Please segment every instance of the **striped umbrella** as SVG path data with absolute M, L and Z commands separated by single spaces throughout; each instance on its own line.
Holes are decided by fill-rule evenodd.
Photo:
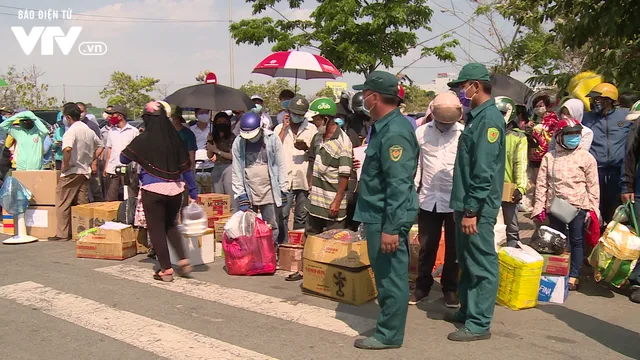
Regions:
M 342 76 L 341 72 L 327 59 L 318 55 L 301 51 L 280 51 L 272 54 L 268 56 L 257 65 L 252 72 L 268 75 L 274 77 L 289 77 L 297 79 L 334 79 Z

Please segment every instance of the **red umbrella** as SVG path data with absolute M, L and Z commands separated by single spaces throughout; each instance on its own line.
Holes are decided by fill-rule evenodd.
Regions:
M 317 79 L 319 78 L 332 79 L 342 76 L 341 72 L 328 60 L 321 56 L 301 51 L 282 51 L 271 54 L 264 59 L 254 68 L 253 73 L 258 73 L 268 75 L 274 77 L 288 77 L 304 79 Z

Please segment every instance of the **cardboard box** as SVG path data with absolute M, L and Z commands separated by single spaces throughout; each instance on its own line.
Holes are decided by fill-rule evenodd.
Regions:
M 569 294 L 569 276 L 551 276 L 543 275 L 541 277 L 538 295 L 538 302 L 545 302 L 563 304 L 566 300 Z
M 360 268 L 370 265 L 366 241 L 348 242 L 331 239 L 324 239 L 318 236 L 310 236 L 307 240 L 304 249 L 304 259 L 308 259 L 316 262 L 340 266 L 350 268 Z
M 31 192 L 33 196 L 30 203 L 34 205 L 48 205 L 52 206 L 56 205 L 56 188 L 60 175 L 60 171 L 54 170 L 19 171 L 17 170 L 12 172 L 12 177 L 21 183 Z
M 140 254 L 148 254 L 147 253 L 149 249 L 148 245 L 147 230 L 146 228 L 140 228 L 134 227 L 133 229 L 134 237 L 135 241 L 136 239 L 136 243 L 137 253 Z
M 357 268 L 349 268 L 316 262 L 305 258 L 303 266 L 303 289 L 307 292 L 331 298 L 343 302 L 355 305 L 359 305 L 367 302 L 375 298 L 377 294 L 373 272 L 369 266 L 365 266 Z
M 93 210 L 93 227 L 97 227 L 101 226 L 107 222 L 117 220 L 118 212 L 119 206 L 120 208 L 121 201 L 114 201 L 112 202 L 106 202 L 94 203 Z
M 78 237 L 78 234 L 94 227 L 98 227 L 109 221 L 116 221 L 119 207 L 121 202 L 119 200 L 114 202 L 101 202 L 85 204 L 72 207 L 72 238 L 77 241 Z
M 543 274 L 561 276 L 568 276 L 570 268 L 570 252 L 566 252 L 560 255 L 540 254 L 544 260 L 543 271 L 542 269 Z
M 29 206 L 25 213 L 25 219 L 27 234 L 38 238 L 45 239 L 49 237 L 53 237 L 57 235 L 57 221 L 56 206 Z
M 13 236 L 14 234 L 14 216 L 8 213 L 3 209 L 2 212 L 2 223 L 3 227 L 2 232 L 4 234 Z
M 504 183 L 503 186 L 502 202 L 512 202 L 513 197 L 513 193 L 517 186 L 516 184 L 508 183 Z
M 306 240 L 305 231 L 304 229 L 300 229 L 298 230 L 290 230 L 288 233 L 288 244 L 291 245 L 304 245 Z
M 279 266 L 281 270 L 296 272 L 302 270 L 302 260 L 304 247 L 300 245 L 283 244 L 278 247 L 279 255 Z
M 183 239 L 184 249 L 189 259 L 190 264 L 194 266 L 204 264 L 213 263 L 215 258 L 215 250 L 214 233 L 213 229 L 207 229 L 203 235 L 198 237 L 184 237 Z M 178 257 L 173 248 L 169 245 L 169 251 L 170 259 L 172 264 L 177 264 L 180 259 Z
M 136 241 L 134 237 L 133 228 L 129 225 L 123 225 L 122 229 L 100 229 L 94 234 L 88 234 L 76 242 L 76 252 L 78 258 L 107 259 L 110 260 L 123 260 L 135 256 L 137 253 Z
M 230 208 L 231 200 L 230 195 L 222 194 L 209 193 L 207 194 L 202 194 L 198 195 L 198 203 L 204 206 L 206 212 L 208 217 L 224 215 L 230 216 Z
M 208 217 L 208 227 L 212 229 L 214 229 L 215 234 L 216 234 L 215 238 L 218 242 L 222 240 L 222 234 L 224 230 L 224 226 L 227 222 L 228 220 L 231 216 L 230 214 L 226 214 L 224 215 L 223 215 Z M 220 237 L 218 237 L 219 229 L 221 229 L 220 233 Z
M 417 280 L 418 275 L 419 255 L 421 247 L 418 235 L 418 225 L 413 225 L 409 234 L 409 274 L 409 280 L 413 282 Z M 441 275 L 445 257 L 445 252 L 446 248 L 444 226 L 442 230 L 435 262 L 432 271 L 432 276 L 437 277 Z

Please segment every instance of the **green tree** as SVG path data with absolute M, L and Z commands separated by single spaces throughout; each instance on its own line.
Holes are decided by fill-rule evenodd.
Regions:
M 433 99 L 435 97 L 435 93 L 432 91 L 427 91 L 423 89 L 416 85 L 404 84 L 403 85 L 405 92 L 405 97 L 406 111 L 410 113 L 423 112 L 425 111 L 428 105 Z
M 504 0 L 497 7 L 502 15 L 511 20 L 517 26 L 544 26 L 549 37 L 560 48 L 576 55 L 576 72 L 589 69 L 601 74 L 609 81 L 621 88 L 632 88 L 640 86 L 640 81 L 636 74 L 640 73 L 640 25 L 636 16 L 640 11 L 640 1 L 602 1 L 582 0 Z M 563 73 L 554 69 L 551 63 L 550 72 L 542 66 L 537 69 L 541 79 L 548 81 L 555 81 L 562 86 L 572 74 Z
M 0 87 L 0 107 L 6 107 L 10 109 L 14 109 L 19 107 L 19 98 L 16 86 L 20 83 L 20 75 L 16 69 L 15 65 L 10 65 L 5 73 L 0 74 L 0 78 L 4 80 L 8 85 L 4 87 Z
M 134 78 L 130 75 L 119 71 L 114 71 L 111 76 L 110 81 L 100 92 L 100 97 L 107 100 L 108 104 L 113 105 L 122 105 L 126 106 L 129 112 L 128 116 L 134 119 L 142 113 L 143 108 L 146 103 L 153 100 L 149 93 L 155 90 L 155 86 L 160 80 L 150 77 L 138 77 Z
M 268 109 L 270 113 L 274 113 L 281 109 L 281 105 L 279 99 L 279 95 L 282 90 L 288 89 L 294 91 L 296 94 L 299 90 L 299 87 L 294 90 L 292 85 L 288 79 L 281 79 L 270 80 L 263 84 L 254 83 L 252 80 L 242 86 L 238 89 L 249 96 L 260 95 L 264 101 L 264 106 Z
M 458 40 L 448 40 L 437 46 L 430 47 L 419 41 L 415 31 L 422 29 L 431 30 L 428 26 L 434 13 L 425 0 L 325 0 L 319 2 L 308 20 L 273 19 L 269 17 L 246 19 L 233 23 L 230 27 L 230 31 L 237 44 L 245 43 L 258 46 L 266 42 L 274 43 L 273 51 L 288 50 L 309 47 L 317 50 L 343 72 L 352 72 L 367 75 L 380 67 L 391 68 L 394 64 L 393 57 L 401 57 L 407 54 L 410 49 L 419 48 L 424 56 L 434 56 L 443 61 L 455 61 L 455 55 L 449 50 L 458 45 Z M 257 15 L 269 8 L 273 8 L 283 0 L 245 0 L 253 5 L 253 14 Z M 288 8 L 299 9 L 305 0 L 287 0 Z
M 314 99 L 321 98 L 323 97 L 333 99 L 335 102 L 336 98 L 335 93 L 333 89 L 330 88 L 325 86 L 321 89 L 315 93 Z
M 42 83 L 41 78 L 45 73 L 35 65 L 31 65 L 30 67 L 24 69 L 21 73 L 15 86 L 19 106 L 34 110 L 39 109 L 48 109 L 53 108 L 56 104 L 58 100 L 54 97 L 49 97 L 47 94 L 49 88 L 49 84 Z

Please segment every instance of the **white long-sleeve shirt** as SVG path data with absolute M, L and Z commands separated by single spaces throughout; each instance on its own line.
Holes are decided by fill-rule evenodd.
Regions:
M 415 185 L 419 190 L 419 198 L 420 208 L 426 211 L 434 211 L 434 206 L 437 213 L 449 213 L 454 211 L 449 206 L 453 185 L 453 173 L 459 138 L 465 128 L 462 124 L 456 123 L 447 131 L 443 133 L 436 127 L 433 121 L 419 127 L 416 131 L 420 152 L 415 181 Z

